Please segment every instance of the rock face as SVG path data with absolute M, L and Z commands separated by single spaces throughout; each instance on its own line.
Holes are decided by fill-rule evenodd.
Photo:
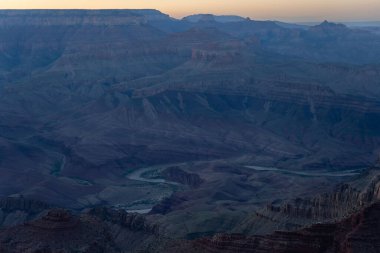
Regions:
M 188 200 L 184 197 L 182 196 L 177 196 L 177 194 L 173 194 L 173 195 L 167 198 L 164 198 L 161 202 L 154 206 L 150 212 L 150 214 L 163 214 L 163 215 L 167 214 L 172 211 L 175 210 L 176 207 L 187 201 Z
M 113 210 L 108 208 L 102 207 L 92 209 L 88 212 L 89 214 L 95 216 L 104 221 L 110 222 L 114 224 L 117 224 L 130 230 L 133 231 L 143 232 L 148 234 L 157 235 L 159 234 L 159 229 L 158 225 L 151 224 L 147 221 L 143 215 L 135 213 L 126 213 L 125 211 L 117 210 Z
M 33 200 L 25 198 L 21 196 L 22 197 L 12 197 L 4 198 L 0 200 L 0 208 L 4 211 L 25 210 L 29 212 L 39 212 L 48 208 L 49 204 L 37 200 Z
M 276 232 L 270 235 L 260 236 L 246 236 L 239 234 L 219 234 L 212 237 L 207 237 L 189 241 L 160 237 L 158 228 L 147 223 L 142 216 L 104 208 L 97 208 L 79 216 L 72 215 L 69 211 L 62 209 L 50 209 L 45 216 L 30 222 L 0 231 L 0 250 L 5 253 L 38 252 L 132 252 L 168 253 L 181 252 L 185 253 L 189 252 L 212 253 L 220 252 L 265 253 L 269 252 L 280 253 L 292 252 L 297 253 L 328 253 L 332 252 L 343 253 L 349 252 L 356 253 L 366 252 L 377 253 L 380 249 L 379 237 L 380 221 L 380 202 L 376 202 L 362 210 L 339 222 L 318 224 L 293 232 Z
M 113 244 L 113 240 L 105 225 L 99 221 L 90 217 L 83 217 L 80 219 L 72 216 L 69 212 L 59 209 L 55 209 L 48 212 L 46 216 L 26 224 L 13 227 L 0 233 L 1 240 L 0 247 L 3 252 L 117 252 L 116 248 Z
M 132 25 L 148 23 L 149 21 L 166 20 L 170 19 L 167 15 L 155 10 L 108 10 L 97 11 L 77 10 L 66 10 L 62 11 L 58 10 L 50 11 L 43 10 L 21 11 L 16 11 L 8 10 L 6 11 L 0 11 L 0 25 L 4 27 L 26 26 L 24 25 L 33 26 L 50 26 L 65 25 L 69 26 L 82 25 L 97 25 L 102 26 L 106 25 L 110 26 L 117 25 Z
M 318 169 L 338 170 L 344 168 L 366 166 L 372 162 L 380 145 L 380 85 L 380 68 L 375 63 L 380 57 L 377 36 L 330 24 L 299 31 L 278 26 L 275 22 L 244 20 L 233 22 L 191 22 L 176 20 L 154 10 L 63 11 L 1 11 L 0 23 L 0 105 L 1 133 L 0 137 L 1 167 L 3 175 L 0 179 L 3 197 L 19 193 L 57 205 L 77 209 L 105 203 L 113 205 L 138 201 L 126 193 L 124 198 L 112 188 L 131 183 L 122 180 L 126 170 L 147 166 L 200 160 L 233 159 L 239 156 L 258 156 L 272 157 L 268 163 L 301 170 Z M 197 185 L 195 176 L 189 181 L 178 174 L 178 180 Z M 321 31 L 328 34 L 329 41 L 318 35 Z M 369 64 L 356 66 L 357 61 Z
M 130 227 L 132 223 L 127 222 L 119 215 L 114 215 L 109 212 L 96 210 L 94 215 L 83 215 L 79 217 L 74 217 L 67 211 L 60 209 L 50 210 L 47 215 L 35 221 L 7 229 L 0 232 L 0 248 L 2 253 L 13 252 L 17 253 L 22 252 L 131 252 L 135 252 L 136 248 L 131 247 L 135 242 L 133 238 L 139 238 L 139 245 L 143 252 L 197 252 L 206 253 L 223 252 L 262 253 L 273 252 L 277 253 L 294 252 L 327 253 L 332 252 L 343 253 L 348 252 L 359 253 L 363 252 L 376 253 L 380 248 L 379 238 L 380 220 L 380 203 L 377 202 L 344 220 L 336 223 L 319 224 L 294 232 L 278 232 L 265 236 L 247 236 L 236 234 L 230 235 L 224 234 L 216 235 L 210 238 L 203 238 L 192 241 L 173 240 L 147 236 L 134 226 L 133 232 L 126 234 L 119 229 L 115 229 L 116 224 L 123 224 Z M 99 215 L 106 218 L 99 220 Z
M 321 220 L 334 219 L 346 216 L 351 213 L 356 211 L 369 204 L 379 199 L 378 193 L 380 189 L 380 178 L 376 177 L 370 184 L 368 189 L 361 192 L 347 184 L 339 186 L 337 190 L 330 194 L 327 193 L 311 199 L 297 199 L 292 203 L 287 203 L 279 207 L 269 205 L 268 208 L 270 211 L 282 213 L 284 215 L 299 217 L 316 220 L 321 219 Z
M 133 214 L 128 214 L 122 211 L 110 210 L 103 208 L 98 208 L 81 215 L 72 215 L 69 211 L 62 209 L 51 209 L 43 216 L 35 220 L 0 231 L 0 251 L 6 253 L 22 253 L 26 252 L 30 253 L 45 252 L 81 252 L 85 253 L 100 252 L 133 252 L 139 248 L 144 248 L 150 241 L 154 241 L 158 232 L 158 227 L 153 225 L 149 225 L 141 215 Z
M 379 196 L 376 184 L 365 194 L 354 185 L 339 189 L 336 193 L 312 198 L 305 198 L 344 180 L 344 176 L 317 176 L 303 177 L 274 171 L 260 172 L 247 169 L 244 164 L 260 164 L 304 172 L 338 173 L 342 170 L 352 170 L 370 165 L 378 155 L 380 148 L 380 37 L 373 33 L 350 29 L 344 26 L 327 23 L 314 27 L 301 29 L 285 28 L 272 21 L 239 20 L 235 22 L 219 22 L 217 17 L 203 16 L 200 23 L 173 19 L 154 10 L 70 11 L 4 11 L 0 13 L 0 192 L 3 197 L 19 194 L 77 211 L 102 205 L 128 207 L 155 206 L 147 219 L 160 219 L 169 233 L 193 238 L 218 232 L 230 232 L 247 215 L 253 214 L 255 219 L 238 232 L 254 233 L 253 229 L 270 224 L 270 233 L 277 227 L 294 230 L 321 219 L 337 219 L 350 214 L 357 206 L 364 207 Z M 151 241 L 158 230 L 141 216 L 100 209 L 76 218 L 55 210 L 44 218 L 33 202 L 14 203 L 8 200 L 0 213 L 2 225 L 20 225 L 4 232 L 13 235 L 3 240 L 4 247 L 10 250 L 15 245 L 21 245 L 20 251 L 32 246 L 20 238 L 51 239 L 44 228 L 55 228 L 74 240 L 71 246 L 78 250 L 89 245 L 83 241 L 100 241 L 100 249 L 112 252 L 116 247 L 138 249 L 138 238 Z M 166 178 L 187 186 L 177 188 L 159 180 L 151 182 L 126 177 L 136 170 L 165 165 L 169 167 L 186 164 L 186 169 L 170 168 L 163 173 Z M 64 247 L 54 239 L 51 244 L 41 245 L 52 250 Z M 224 170 L 214 170 L 216 163 L 226 165 Z M 277 205 L 280 201 L 295 199 L 299 194 L 303 198 Z M 269 208 L 260 209 L 270 201 Z
M 204 181 L 197 174 L 193 173 L 189 173 L 180 169 L 179 167 L 170 167 L 166 169 L 161 173 L 166 180 L 175 182 L 195 188 L 199 186 Z
M 380 251 L 380 244 L 379 242 L 380 236 L 378 232 L 380 228 L 380 203 L 378 202 L 338 223 L 324 224 L 318 224 L 296 232 L 277 232 L 271 235 L 265 236 L 248 237 L 240 235 L 218 235 L 211 238 L 201 239 L 196 242 L 194 242 L 204 249 L 198 252 L 227 252 L 260 253 L 271 252 L 280 253 L 290 252 L 299 253 L 308 252 L 312 253 L 335 252 L 340 253 L 353 252 L 351 253 L 369 252 L 374 253 Z
M 35 218 L 41 215 L 46 210 L 52 206 L 48 204 L 40 201 L 28 199 L 23 197 L 7 197 L 9 198 L 4 198 L 0 200 L 0 227 L 14 226 Z
M 47 214 L 40 219 L 36 221 L 32 221 L 27 223 L 27 225 L 33 226 L 39 228 L 49 230 L 62 230 L 75 228 L 79 223 L 79 222 L 76 218 L 71 215 L 69 211 L 62 209 L 52 209 L 47 212 Z
M 380 186 L 380 178 L 377 173 L 378 167 L 368 173 L 368 175 L 364 175 L 360 178 L 355 179 L 354 181 L 337 186 L 332 192 L 320 194 L 312 198 L 299 198 L 292 200 L 286 201 L 280 205 L 276 204 L 270 204 L 265 208 L 256 211 L 254 215 L 248 217 L 242 221 L 235 230 L 249 234 L 266 234 L 276 230 L 285 230 L 292 231 L 312 224 L 326 222 L 335 222 L 347 217 L 380 200 L 379 196 Z

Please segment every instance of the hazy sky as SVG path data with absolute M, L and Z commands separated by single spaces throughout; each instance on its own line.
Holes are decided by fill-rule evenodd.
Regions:
M 191 14 L 198 13 L 233 14 L 244 16 L 248 16 L 254 19 L 275 19 L 293 21 L 317 21 L 326 19 L 334 21 L 374 21 L 380 20 L 380 0 L 0 0 L 0 8 L 4 9 L 19 8 L 17 9 L 56 8 L 81 8 L 85 9 L 122 8 L 151 8 L 158 9 L 175 17 L 180 17 Z

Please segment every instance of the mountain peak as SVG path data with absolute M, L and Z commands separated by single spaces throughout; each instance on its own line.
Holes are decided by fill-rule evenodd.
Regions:
M 319 25 L 329 25 L 331 23 L 329 21 L 325 20 Z
M 320 24 L 315 26 L 316 27 L 322 28 L 324 29 L 328 29 L 332 28 L 335 29 L 340 28 L 340 29 L 344 28 L 344 29 L 348 28 L 343 24 L 339 23 L 330 22 L 326 20 L 324 21 Z

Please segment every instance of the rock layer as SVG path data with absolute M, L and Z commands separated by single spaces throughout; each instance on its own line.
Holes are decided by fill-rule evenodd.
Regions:
M 379 242 L 380 236 L 378 232 L 380 228 L 380 203 L 378 202 L 342 221 L 337 223 L 325 224 L 318 224 L 296 232 L 277 232 L 271 235 L 265 236 L 248 237 L 240 235 L 218 235 L 211 238 L 201 239 L 196 242 L 203 250 L 202 252 L 231 252 L 254 253 L 263 253 L 268 252 L 283 253 L 287 252 L 298 253 L 310 252 L 311 253 L 335 252 L 340 253 L 353 252 L 351 253 L 369 252 L 374 253 L 380 251 L 380 244 Z

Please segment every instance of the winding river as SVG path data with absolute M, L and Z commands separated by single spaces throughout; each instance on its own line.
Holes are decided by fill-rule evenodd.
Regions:
M 321 177 L 348 177 L 360 175 L 360 171 L 358 170 L 350 170 L 339 172 L 316 172 L 298 171 L 294 171 L 282 169 L 280 169 L 273 167 L 268 167 L 254 166 L 250 165 L 252 166 L 244 166 L 244 167 L 258 171 L 271 171 L 280 173 L 289 174 L 300 176 Z
M 246 165 L 245 167 L 256 171 L 269 172 L 274 172 L 293 175 L 299 176 L 318 177 L 349 177 L 356 176 L 360 174 L 360 170 L 350 170 L 339 172 L 314 172 L 296 171 L 281 169 L 273 167 L 266 167 L 250 165 Z M 155 166 L 142 168 L 138 169 L 127 175 L 127 179 L 148 183 L 165 184 L 174 185 L 178 185 L 178 183 L 169 181 L 159 178 L 146 178 L 142 176 L 148 172 L 166 168 L 173 166 L 177 166 L 182 164 L 169 164 L 167 165 Z M 152 208 L 148 209 L 127 209 L 126 211 L 130 212 L 134 212 L 143 214 L 151 211 Z
M 131 180 L 133 180 L 150 183 L 161 183 L 173 185 L 178 185 L 178 183 L 169 181 L 164 179 L 158 178 L 146 178 L 142 175 L 148 172 L 166 168 L 168 167 L 177 166 L 180 164 L 171 164 L 169 165 L 155 166 L 142 168 L 138 169 L 127 175 L 127 178 Z

